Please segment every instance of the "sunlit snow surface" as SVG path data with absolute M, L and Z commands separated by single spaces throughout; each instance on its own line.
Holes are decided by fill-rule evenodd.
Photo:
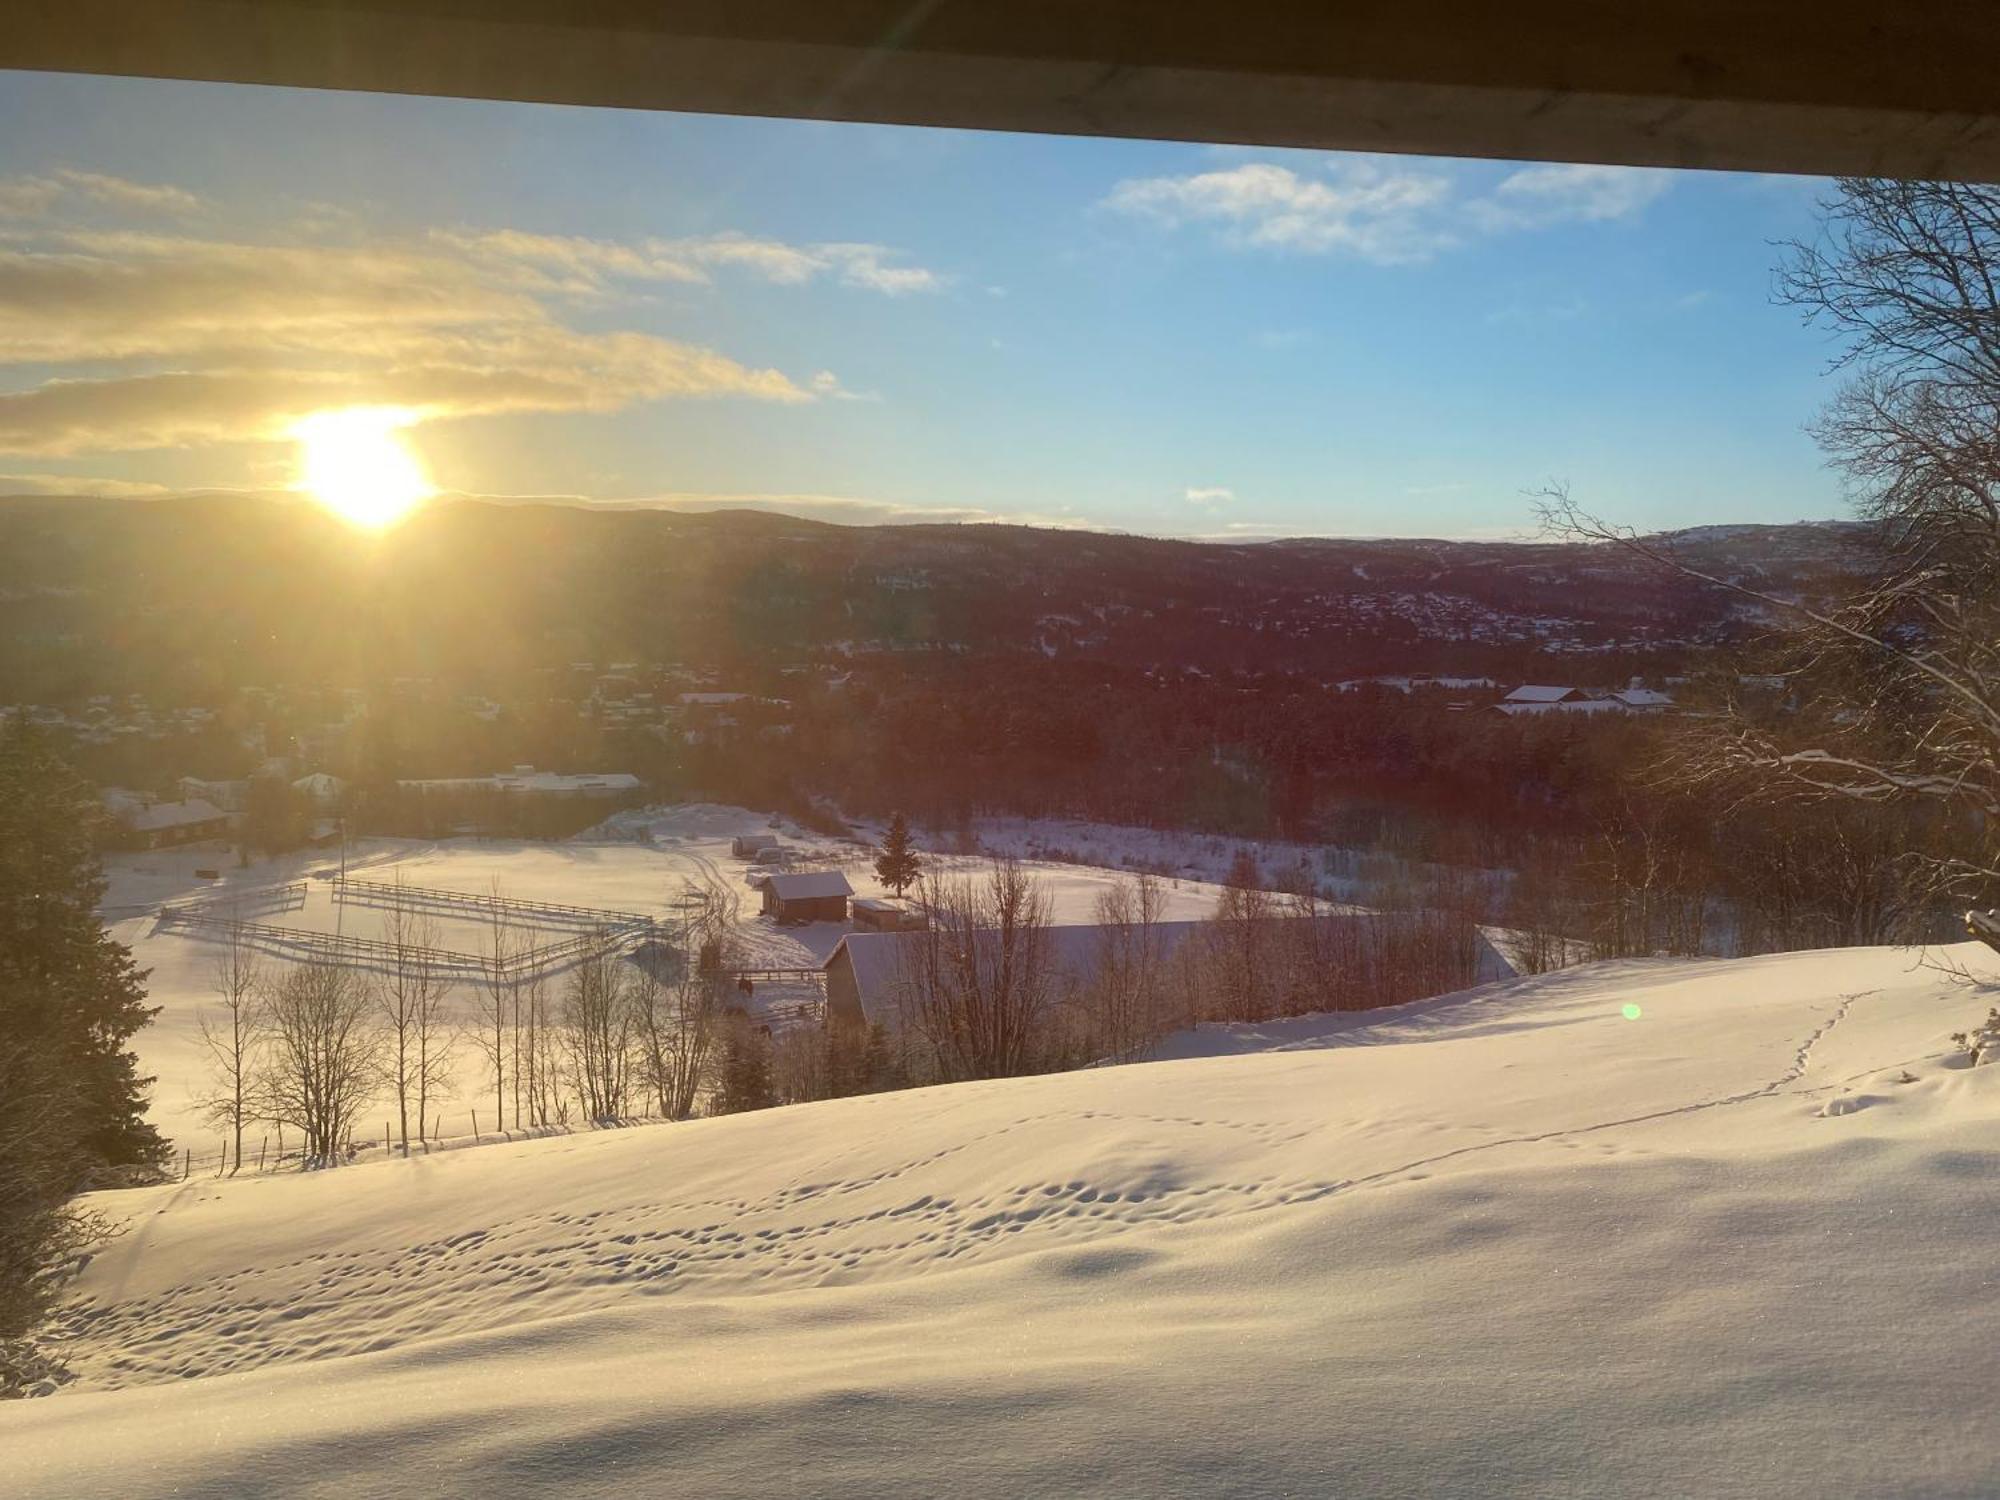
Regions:
M 744 882 L 754 866 L 728 852 L 735 833 L 773 831 L 769 815 L 710 803 L 621 812 L 615 820 L 629 841 L 583 839 L 558 843 L 464 838 L 439 841 L 368 839 L 350 845 L 343 864 L 348 873 L 368 880 L 484 895 L 498 885 L 507 897 L 672 918 L 685 881 L 717 881 L 740 905 L 737 959 L 746 966 L 812 967 L 824 962 L 847 927 L 831 922 L 782 927 L 757 916 L 760 896 Z M 344 868 L 338 849 L 313 850 L 237 869 L 215 846 L 112 856 L 104 915 L 148 973 L 149 1000 L 161 1013 L 135 1041 L 143 1073 L 155 1078 L 151 1117 L 176 1146 L 213 1159 L 221 1144 L 215 1129 L 203 1122 L 198 1099 L 212 1085 L 198 1023 L 203 1009 L 215 1007 L 213 935 L 162 924 L 159 908 L 168 902 L 238 902 L 247 919 L 299 929 L 379 939 L 385 914 L 379 907 L 336 904 L 327 876 Z M 1056 922 L 1091 922 L 1099 896 L 1127 876 L 1116 870 L 1030 860 L 1026 866 L 1048 892 Z M 874 848 L 785 826 L 782 837 L 799 868 L 841 868 L 859 895 L 882 894 L 872 868 Z M 467 1134 L 492 1085 L 477 1046 L 457 1048 L 454 1088 L 441 1109 L 446 1134 Z M 1220 888 L 1201 879 L 1175 878 L 1165 881 L 1165 919 L 1196 919 L 1212 912 Z M 489 938 L 477 917 L 442 922 L 437 945 L 451 951 L 477 954 Z M 979 858 L 927 855 L 945 873 L 978 874 Z M 264 910 L 259 897 L 302 883 L 301 903 Z M 449 1002 L 460 1021 L 477 1015 L 478 996 L 462 985 Z M 197 880 L 195 869 L 219 868 L 220 881 Z M 530 934 L 531 943 L 571 934 Z
M 81 1378 L 62 1395 L 0 1407 L 0 1491 L 10 1495 L 1016 1495 L 1783 1496 L 1994 1493 L 2000 1486 L 1984 1399 L 2000 1369 L 1990 1277 L 2000 1210 L 2000 1069 L 1957 1066 L 1946 1038 L 1992 1002 L 1982 987 L 1890 950 L 1852 950 L 1739 961 L 1613 963 L 1361 1017 L 1311 1018 L 1176 1036 L 1163 1061 L 359 1165 L 324 1175 L 191 1183 L 102 1199 L 132 1227 L 86 1269 L 56 1327 Z M 1968 946 L 1947 955 L 1998 981 L 1991 955 Z

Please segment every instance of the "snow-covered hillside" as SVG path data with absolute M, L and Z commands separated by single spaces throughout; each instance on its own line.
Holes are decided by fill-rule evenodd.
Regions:
M 1994 1493 L 2000 1482 L 1984 1399 L 2000 1369 L 1991 1284 L 2000 1147 L 2000 1069 L 1962 1067 L 1946 1035 L 1985 1011 L 1984 987 L 1885 949 L 1742 960 L 1607 964 L 1365 1016 L 1205 1030 L 1172 1040 L 1163 1061 L 369 1164 L 315 1176 L 206 1181 L 104 1198 L 132 1227 L 88 1266 L 56 1328 L 81 1379 L 59 1395 L 0 1409 L 0 1491 L 12 1496 L 143 1495 L 1049 1495 L 1770 1496 Z M 1951 955 L 1998 980 L 1990 954 L 1970 947 Z

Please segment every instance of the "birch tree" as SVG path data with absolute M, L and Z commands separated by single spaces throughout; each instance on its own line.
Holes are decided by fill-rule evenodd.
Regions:
M 325 960 L 316 959 L 292 967 L 267 986 L 264 1008 L 270 1038 L 259 1077 L 259 1111 L 269 1121 L 295 1126 L 304 1138 L 302 1166 L 337 1165 L 361 1112 L 376 1095 L 383 1054 L 379 1036 L 370 1025 L 377 1003 L 359 976 Z
M 224 930 L 223 945 L 211 972 L 219 1017 L 204 1009 L 198 1016 L 199 1033 L 208 1056 L 212 1087 L 202 1100 L 204 1117 L 229 1132 L 233 1146 L 232 1174 L 241 1168 L 244 1127 L 255 1114 L 258 1056 L 264 1030 L 264 971 L 240 915 L 232 910 Z
M 451 1041 L 446 1010 L 451 984 L 435 966 L 433 955 L 440 945 L 436 920 L 418 908 L 399 880 L 386 914 L 382 939 L 390 950 L 389 971 L 381 983 L 373 987 L 384 1026 L 385 1077 L 396 1101 L 400 1144 L 404 1157 L 409 1155 L 411 1115 L 414 1106 L 419 1142 L 426 1138 L 430 1102 L 443 1090 Z
M 903 947 L 897 990 L 906 1026 L 926 1042 L 940 1078 L 947 1080 L 1012 1076 L 1033 1071 L 1045 1049 L 1051 1009 L 1058 995 L 1058 977 L 1049 932 L 1049 900 L 1044 890 L 1012 858 L 994 860 L 985 879 L 927 877 L 919 881 L 919 898 L 927 926 Z

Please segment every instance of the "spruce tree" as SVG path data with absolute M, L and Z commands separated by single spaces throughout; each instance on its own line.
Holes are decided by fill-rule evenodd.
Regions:
M 900 897 L 908 885 L 916 880 L 921 870 L 921 859 L 911 846 L 909 828 L 905 815 L 899 811 L 893 814 L 882 848 L 882 852 L 874 864 L 878 879 Z
M 156 1012 L 145 1004 L 144 978 L 127 949 L 104 930 L 96 910 L 105 886 L 94 845 L 104 814 L 91 788 L 59 759 L 41 735 L 18 723 L 0 731 L 0 1337 L 25 1325 L 37 1310 L 37 1273 L 77 1229 L 63 1205 L 97 1167 L 158 1165 L 166 1147 L 144 1116 L 148 1079 L 140 1076 L 128 1041 Z
M 715 1106 L 716 1113 L 735 1113 L 772 1107 L 778 1102 L 772 1080 L 772 1046 L 768 1034 L 740 1020 L 731 1029 L 725 1045 Z

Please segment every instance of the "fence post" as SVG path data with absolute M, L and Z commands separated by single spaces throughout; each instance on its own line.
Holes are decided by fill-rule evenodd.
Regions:
M 184 1163 L 183 1176 L 182 1180 L 186 1181 L 191 1171 L 191 1148 L 185 1148 L 184 1153 Z
M 264 1170 L 266 1154 L 269 1143 L 269 1134 L 265 1133 L 261 1143 L 257 1169 L 260 1173 Z
M 389 1122 L 385 1120 L 384 1134 L 385 1148 L 385 1159 L 390 1155 L 392 1150 L 391 1135 L 391 1130 Z
M 479 1134 L 477 1123 L 477 1112 L 475 1107 L 471 1112 L 472 1120 L 472 1137 L 476 1144 Z

